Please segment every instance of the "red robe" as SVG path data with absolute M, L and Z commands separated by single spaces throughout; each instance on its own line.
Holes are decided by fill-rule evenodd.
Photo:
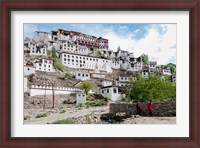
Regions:
M 148 110 L 152 112 L 153 108 L 153 106 L 152 102 L 149 102 L 148 105 Z

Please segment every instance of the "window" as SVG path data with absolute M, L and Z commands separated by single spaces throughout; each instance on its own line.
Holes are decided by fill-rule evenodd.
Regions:
M 31 51 L 34 53 L 34 50 Z
M 86 77 L 88 77 L 88 74 L 86 74 Z
M 50 69 L 49 70 L 50 72 Z
M 70 55 L 67 56 L 70 57 Z
M 78 60 L 75 61 L 78 63 Z
M 46 67 L 45 63 L 44 66 L 45 67 Z
M 91 57 L 90 60 L 91 61 L 92 61 Z
M 82 59 L 82 57 L 79 58 Z
M 95 61 L 95 59 L 92 60 Z
M 81 75 L 84 77 L 84 74 Z
M 70 61 L 70 59 L 67 60 Z
M 66 57 L 66 55 L 63 56 Z
M 104 90 L 102 90 L 102 95 L 104 92 Z
M 85 59 L 88 60 L 88 58 Z
M 41 66 L 41 64 L 38 65 Z
M 28 72 L 30 69 L 31 68 L 27 68 Z
M 74 60 L 71 61 L 74 62 Z
M 64 58 L 64 61 L 66 61 L 66 58 Z
M 81 63 L 82 63 L 81 59 L 80 62 Z
M 113 88 L 113 93 L 117 93 L 117 89 L 115 88 Z
M 107 89 L 107 93 L 109 93 L 109 89 Z
M 85 95 L 82 96 L 85 97 Z
M 47 70 L 45 69 L 44 69 L 45 71 Z
M 80 73 L 77 75 L 80 76 Z
M 71 57 L 74 58 L 74 56 Z

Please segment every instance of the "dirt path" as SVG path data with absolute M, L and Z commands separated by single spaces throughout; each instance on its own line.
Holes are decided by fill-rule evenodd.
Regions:
M 26 120 L 25 119 L 24 124 L 44 124 L 51 123 L 58 120 L 61 120 L 74 117 L 76 118 L 77 117 L 88 115 L 96 112 L 104 114 L 102 113 L 108 113 L 109 111 L 109 106 L 105 106 L 103 107 L 97 107 L 85 109 L 77 110 L 75 112 L 73 111 L 66 111 L 65 113 L 59 114 L 61 113 L 56 113 L 52 114 L 47 117 L 38 118 L 34 118 L 30 120 Z

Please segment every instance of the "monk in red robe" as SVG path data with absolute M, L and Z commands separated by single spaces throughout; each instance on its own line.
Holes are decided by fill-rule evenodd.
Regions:
M 143 115 L 141 114 L 142 110 L 140 102 L 138 100 L 138 103 L 136 105 L 137 115 L 141 115 L 139 116 Z
M 150 100 L 148 104 L 148 109 L 150 117 L 151 116 L 153 115 L 153 107 L 152 100 Z

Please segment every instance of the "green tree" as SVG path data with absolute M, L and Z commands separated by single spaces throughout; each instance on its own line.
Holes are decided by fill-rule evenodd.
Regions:
M 144 64 L 148 64 L 149 60 L 149 59 L 148 55 L 143 53 L 141 56 L 142 60 L 142 61 Z
M 176 98 L 176 86 L 170 81 L 162 81 L 160 75 L 151 75 L 153 76 L 149 76 L 149 78 L 145 79 L 140 76 L 135 80 L 134 81 L 130 79 L 129 82 L 130 83 L 129 87 L 126 88 L 126 97 L 128 100 L 141 101 L 143 102 L 148 100 L 150 99 L 156 102 L 160 102 L 164 100 L 175 100 Z
M 81 84 L 80 89 L 81 89 L 86 93 L 84 94 L 88 95 L 88 93 L 93 87 L 93 86 L 90 82 L 86 81 L 85 81 Z
M 55 62 L 57 58 L 56 52 L 56 48 L 54 47 L 52 47 L 51 56 L 52 60 Z
M 64 66 L 60 60 L 56 60 L 53 64 L 54 68 L 56 68 L 60 70 L 63 70 L 64 68 Z
M 68 72 L 65 72 L 65 78 L 70 79 L 72 79 L 72 73 Z
M 103 54 L 99 51 L 101 50 L 95 49 L 94 52 L 96 57 L 101 57 L 102 55 Z
M 176 73 L 176 67 L 172 65 L 167 66 L 170 68 L 171 73 Z

